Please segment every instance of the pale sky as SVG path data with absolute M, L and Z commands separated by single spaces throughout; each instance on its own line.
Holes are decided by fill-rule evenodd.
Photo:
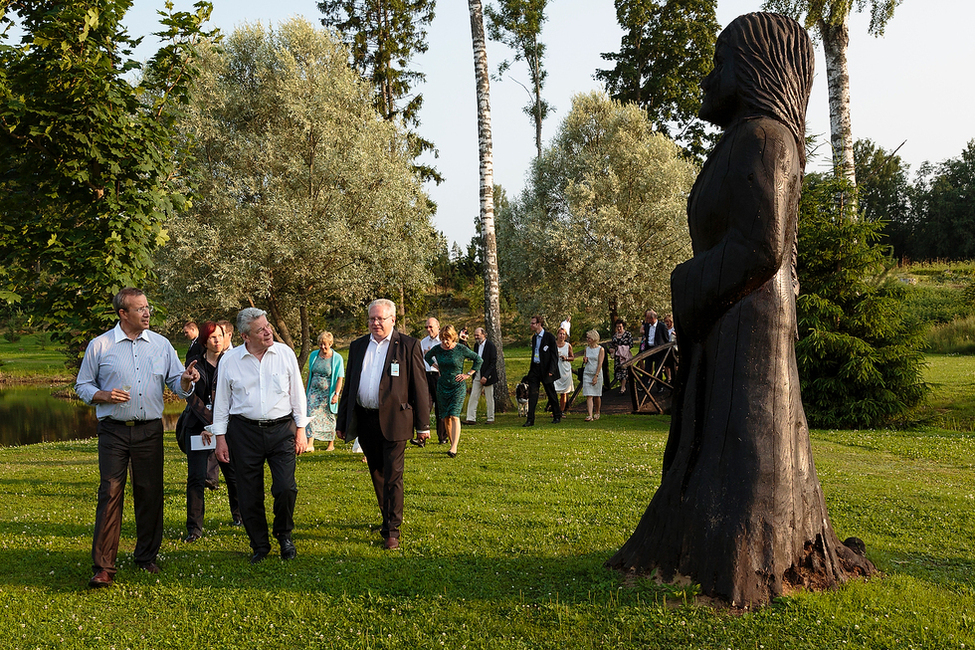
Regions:
M 867 34 L 868 14 L 855 14 L 851 22 L 849 57 L 854 138 L 870 138 L 889 151 L 906 142 L 898 153 L 915 171 L 923 161 L 937 162 L 959 156 L 969 140 L 975 138 L 969 103 L 975 95 L 970 78 L 975 51 L 971 28 L 975 21 L 975 3 L 970 0 L 903 0 L 881 38 Z M 475 87 L 468 6 L 463 0 L 440 0 L 428 35 L 429 51 L 414 62 L 414 68 L 427 74 L 426 84 L 416 89 L 425 96 L 419 132 L 437 146 L 440 156 L 435 162 L 446 181 L 427 190 L 440 207 L 434 225 L 464 249 L 474 234 L 473 222 L 479 208 Z M 548 49 L 545 64 L 549 74 L 543 95 L 556 109 L 543 126 L 543 139 L 550 139 L 569 110 L 572 95 L 601 87 L 592 77 L 597 69 L 610 67 L 599 54 L 618 51 L 621 37 L 612 0 L 551 0 L 542 38 Z M 529 96 L 515 81 L 505 80 L 491 82 L 496 181 L 512 196 L 520 194 L 534 151 L 534 127 L 522 110 Z M 296 14 L 317 23 L 321 17 L 315 0 L 213 0 L 212 24 L 227 33 L 244 22 L 275 24 Z M 822 155 L 809 163 L 810 171 L 828 165 L 829 126 L 825 68 L 821 46 L 817 44 L 816 77 L 807 117 L 807 131 L 822 136 Z M 155 12 L 164 7 L 164 0 L 135 0 L 125 22 L 134 36 L 158 31 Z M 761 0 L 718 0 L 718 23 L 723 27 L 740 14 L 761 10 Z M 489 42 L 488 53 L 492 74 L 510 53 L 502 46 Z M 509 74 L 525 84 L 528 73 L 516 64 Z M 191 10 L 193 0 L 174 0 L 177 9 Z

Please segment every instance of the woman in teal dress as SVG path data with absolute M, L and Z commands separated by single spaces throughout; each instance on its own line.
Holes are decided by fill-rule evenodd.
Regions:
M 344 366 L 342 358 L 332 347 L 334 341 L 331 332 L 324 331 L 318 336 L 319 349 L 312 352 L 308 361 L 308 378 L 306 394 L 307 415 L 312 419 L 306 427 L 306 434 L 308 441 L 306 452 L 314 451 L 314 444 L 316 440 L 329 443 L 325 451 L 334 451 L 334 444 L 338 403 L 344 379 Z
M 448 325 L 440 331 L 440 344 L 430 349 L 425 355 L 426 362 L 439 368 L 440 378 L 437 385 L 437 402 L 450 439 L 451 447 L 447 454 L 452 458 L 456 457 L 461 428 L 460 417 L 466 392 L 466 380 L 473 376 L 481 366 L 482 360 L 476 353 L 466 346 L 458 345 L 458 334 L 453 326 Z M 463 371 L 465 357 L 473 362 L 472 370 L 467 374 Z

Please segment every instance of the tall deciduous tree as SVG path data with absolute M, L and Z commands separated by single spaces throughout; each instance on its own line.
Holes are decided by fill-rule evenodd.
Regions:
M 577 95 L 552 144 L 534 164 L 527 187 L 508 212 L 498 217 L 505 284 L 518 299 L 522 313 L 584 313 L 598 321 L 606 316 L 611 323 L 619 314 L 632 321 L 650 304 L 662 311 L 670 305 L 669 276 L 675 265 L 691 255 L 685 212 L 686 201 L 697 171 L 672 140 L 656 132 L 643 111 L 634 105 L 617 103 L 602 92 Z
M 428 258 L 435 250 L 434 230 L 430 227 L 428 202 L 412 169 L 405 137 L 374 111 L 368 86 L 348 67 L 345 49 L 327 32 L 297 18 L 268 31 L 260 26 L 241 26 L 227 41 L 222 54 L 211 49 L 186 133 L 195 159 L 198 191 L 191 210 L 178 215 L 161 276 L 170 297 L 224 311 L 249 303 L 266 307 L 280 337 L 305 359 L 311 347 L 310 312 L 323 307 L 352 307 L 390 287 L 413 288 L 425 279 Z
M 868 32 L 875 36 L 882 36 L 887 23 L 902 0 L 765 0 L 765 8 L 788 15 L 804 23 L 807 29 L 815 29 L 822 41 L 826 60 L 830 116 L 830 126 L 834 168 L 852 184 L 856 184 L 855 162 L 850 107 L 850 85 L 847 56 L 849 41 L 849 19 L 852 10 L 863 11 L 869 4 L 871 17 Z
M 603 59 L 616 62 L 613 70 L 597 70 L 596 77 L 604 82 L 613 99 L 633 103 L 646 110 L 655 129 L 675 140 L 697 158 L 702 158 L 717 136 L 697 116 L 700 105 L 700 84 L 713 65 L 711 60 L 719 27 L 715 15 L 717 0 L 615 0 L 618 22 L 624 30 L 619 52 L 602 54 Z
M 488 19 L 488 33 L 491 38 L 504 44 L 514 51 L 513 62 L 524 61 L 528 68 L 531 87 L 529 93 L 532 99 L 524 110 L 532 119 L 535 129 L 536 150 L 538 156 L 542 156 L 542 123 L 552 109 L 551 105 L 542 98 L 542 91 L 547 74 L 543 67 L 545 45 L 539 40 L 542 28 L 546 19 L 545 12 L 548 0 L 497 0 L 497 8 L 489 5 L 484 11 Z M 499 77 L 511 68 L 512 62 L 507 60 L 501 63 L 498 72 Z
M 422 94 L 414 92 L 414 87 L 424 81 L 426 75 L 408 67 L 413 57 L 427 51 L 426 28 L 434 18 L 435 0 L 319 0 L 318 7 L 323 14 L 322 25 L 337 30 L 348 47 L 352 67 L 373 85 L 376 110 L 387 120 L 401 119 L 410 128 L 409 141 L 415 158 L 424 152 L 435 151 L 434 144 L 423 138 L 414 130 L 419 124 L 419 114 L 423 100 Z M 442 181 L 440 174 L 432 166 L 416 164 L 415 168 L 424 180 Z
M 478 114 L 480 221 L 483 246 L 482 270 L 484 282 L 485 326 L 486 334 L 498 349 L 498 380 L 494 394 L 497 409 L 503 412 L 509 408 L 510 402 L 504 358 L 501 322 L 499 261 L 495 228 L 493 162 L 493 148 L 490 101 L 490 80 L 485 38 L 483 14 L 480 0 L 469 0 Z
M 971 140 L 958 157 L 946 160 L 936 165 L 926 163 L 920 168 L 914 195 L 912 236 L 906 250 L 913 259 L 970 259 L 975 257 L 975 140 Z
M 896 256 L 903 255 L 909 242 L 912 217 L 911 204 L 913 189 L 909 181 L 909 168 L 895 151 L 886 151 L 870 140 L 857 140 L 854 146 L 854 155 L 858 188 L 857 197 L 860 213 L 865 221 L 883 221 L 883 231 L 889 238 L 888 242 L 893 248 Z
M 109 302 L 113 294 L 126 285 L 143 286 L 151 277 L 151 254 L 167 240 L 166 217 L 183 199 L 174 180 L 178 169 L 171 111 L 187 101 L 194 73 L 194 46 L 210 13 L 210 3 L 196 3 L 194 12 L 175 12 L 169 1 L 159 34 L 168 43 L 144 66 L 128 58 L 138 39 L 131 38 L 120 24 L 132 0 L 80 0 L 59 3 L 0 0 L 0 237 L 0 261 L 3 298 L 15 302 L 29 296 L 28 308 L 36 318 L 52 326 L 59 339 L 68 345 L 69 363 L 77 363 L 87 341 L 115 321 Z M 16 19 L 24 32 L 19 46 L 6 45 L 8 28 Z M 126 78 L 141 69 L 143 79 L 134 85 Z

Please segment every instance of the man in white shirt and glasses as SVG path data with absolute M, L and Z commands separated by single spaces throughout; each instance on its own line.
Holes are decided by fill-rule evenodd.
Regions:
M 124 288 L 114 297 L 113 306 L 120 322 L 114 328 L 92 340 L 87 347 L 76 381 L 76 392 L 84 402 L 95 405 L 98 421 L 98 462 L 100 478 L 92 548 L 93 575 L 88 584 L 94 589 L 113 585 L 121 529 L 126 478 L 131 464 L 137 540 L 134 555 L 136 566 L 150 573 L 159 573 L 156 561 L 163 534 L 163 393 L 166 386 L 183 399 L 189 396 L 199 375 L 193 360 L 185 370 L 170 342 L 149 329 L 152 311 L 143 292 L 135 288 Z
M 279 543 L 282 560 L 291 560 L 298 554 L 291 538 L 297 490 L 295 477 L 296 457 L 304 452 L 307 443 L 304 429 L 308 422 L 305 393 L 296 356 L 289 346 L 274 341 L 273 331 L 263 310 L 248 307 L 238 314 L 237 327 L 245 343 L 226 352 L 220 360 L 211 430 L 216 437 L 216 457 L 223 462 L 232 461 L 237 478 L 240 513 L 253 551 L 250 561 L 253 565 L 262 561 L 271 551 L 265 507 L 264 482 L 264 462 L 268 465 L 272 477 L 273 517 L 272 533 Z

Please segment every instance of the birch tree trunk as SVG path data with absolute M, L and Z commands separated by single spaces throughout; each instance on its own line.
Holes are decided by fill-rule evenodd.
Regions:
M 838 175 L 849 180 L 852 184 L 856 183 L 850 108 L 850 82 L 847 59 L 847 52 L 849 44 L 849 11 L 835 26 L 820 18 L 817 24 L 823 42 L 827 71 L 832 153 L 835 171 Z
M 494 396 L 497 411 L 504 412 L 509 409 L 510 403 L 503 350 L 501 323 L 498 261 L 494 213 L 493 149 L 491 120 L 489 71 L 486 49 L 482 5 L 480 0 L 469 0 L 478 110 L 479 172 L 480 180 L 480 211 L 484 252 L 483 268 L 485 311 L 485 327 L 488 337 L 497 347 L 497 367 L 498 381 L 495 387 Z

